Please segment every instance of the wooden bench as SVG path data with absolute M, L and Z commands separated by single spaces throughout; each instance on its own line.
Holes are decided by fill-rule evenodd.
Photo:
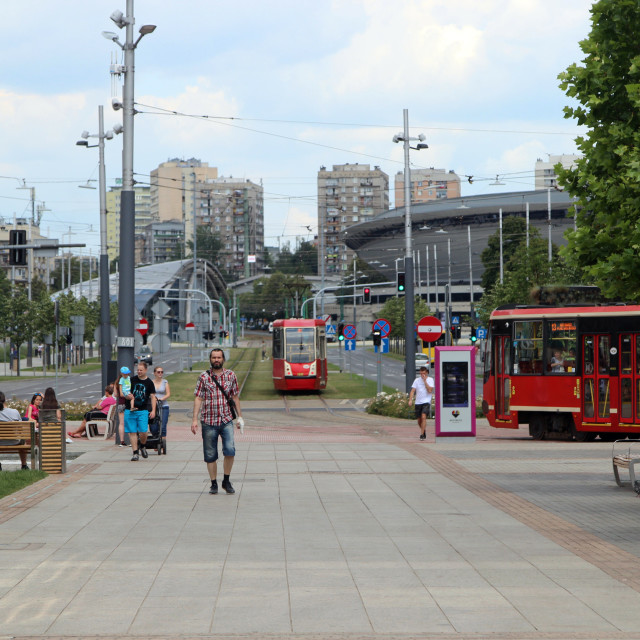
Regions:
M 0 453 L 19 453 L 22 451 L 26 451 L 30 452 L 31 458 L 31 468 L 36 469 L 36 446 L 37 442 L 35 429 L 36 423 L 29 421 L 16 421 L 14 422 L 0 422 Z M 0 463 L 0 470 L 2 468 Z
M 102 437 L 106 440 L 115 434 L 116 426 L 118 420 L 117 409 L 117 403 L 110 406 L 108 412 L 104 418 L 98 418 L 87 421 L 86 426 L 86 434 L 88 439 Z M 99 433 L 98 426 L 102 424 L 104 425 L 104 434 Z
M 640 464 L 640 440 L 617 440 L 613 443 L 612 454 L 612 460 L 613 470 L 616 482 L 621 487 L 628 484 L 633 488 L 635 485 L 636 480 L 634 468 L 636 464 Z M 628 469 L 630 482 L 622 482 L 619 475 L 619 468 Z

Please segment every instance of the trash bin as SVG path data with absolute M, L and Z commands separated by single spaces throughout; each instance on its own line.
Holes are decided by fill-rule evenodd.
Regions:
M 41 410 L 39 415 L 38 452 L 38 459 L 39 469 L 51 474 L 57 474 L 66 473 L 66 422 L 65 411 L 61 409 L 62 419 L 58 421 L 57 414 L 57 410 Z

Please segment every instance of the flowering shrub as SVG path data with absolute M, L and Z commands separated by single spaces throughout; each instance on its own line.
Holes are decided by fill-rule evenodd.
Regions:
M 397 391 L 391 394 L 383 392 L 376 395 L 369 403 L 366 409 L 367 413 L 405 419 L 414 419 L 414 410 L 413 406 L 409 405 L 407 401 L 407 394 Z
M 85 413 L 91 410 L 91 405 L 86 402 L 67 402 L 65 403 L 61 403 L 61 408 L 65 410 L 66 414 L 66 420 L 82 420 Z M 6 402 L 6 406 L 13 408 L 19 411 L 21 416 L 25 416 L 30 401 L 13 398 Z

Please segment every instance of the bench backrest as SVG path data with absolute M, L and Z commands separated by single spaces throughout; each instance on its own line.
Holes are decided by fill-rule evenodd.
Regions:
M 30 421 L 17 421 L 13 422 L 0 422 L 0 439 L 18 439 L 29 440 L 35 436 L 35 423 Z

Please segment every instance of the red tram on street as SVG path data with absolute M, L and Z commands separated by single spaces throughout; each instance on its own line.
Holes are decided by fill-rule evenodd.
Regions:
M 273 321 L 273 341 L 272 345 L 273 367 L 273 380 L 275 389 L 280 391 L 319 390 L 326 388 L 327 380 L 326 327 L 324 320 L 287 319 Z
M 640 305 L 613 304 L 557 307 L 531 306 L 507 306 L 496 309 L 491 314 L 489 338 L 485 355 L 483 389 L 483 410 L 492 427 L 517 429 L 520 424 L 529 424 L 529 434 L 535 439 L 543 439 L 551 435 L 582 441 L 593 440 L 598 436 L 607 441 L 628 437 L 640 437 Z

